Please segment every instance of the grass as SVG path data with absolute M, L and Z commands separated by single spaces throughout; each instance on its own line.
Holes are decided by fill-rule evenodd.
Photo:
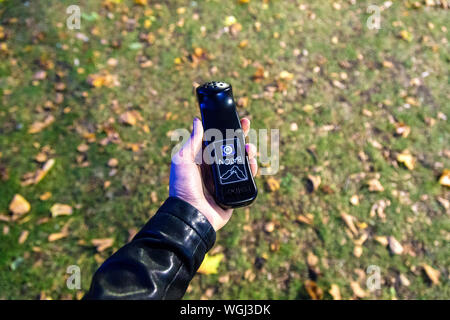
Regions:
M 196 275 L 185 298 L 236 299 L 309 299 L 305 280 L 314 280 L 328 300 L 331 284 L 337 284 L 344 299 L 356 298 L 350 282 L 357 281 L 371 299 L 449 299 L 448 210 L 438 201 L 449 197 L 449 189 L 437 182 L 444 168 L 449 168 L 449 82 L 448 11 L 439 6 L 415 8 L 409 1 L 398 1 L 381 13 L 381 30 L 369 30 L 366 26 L 368 2 L 335 1 L 342 6 L 338 11 L 331 2 L 283 1 L 250 1 L 249 5 L 232 1 L 151 1 L 145 8 L 128 1 L 76 1 L 82 11 L 81 30 L 66 29 L 66 8 L 75 1 L 26 2 L 4 1 L 0 3 L 0 24 L 6 33 L 0 55 L 0 173 L 0 214 L 9 215 L 8 207 L 15 193 L 23 195 L 31 203 L 31 211 L 17 221 L 0 221 L 0 299 L 79 298 L 89 287 L 91 276 L 104 259 L 126 242 L 130 233 L 142 226 L 168 195 L 170 150 L 174 145 L 167 133 L 178 128 L 190 128 L 193 116 L 200 116 L 192 90 L 193 84 L 215 79 L 231 82 L 236 98 L 249 97 L 249 105 L 239 108 L 239 115 L 251 118 L 253 129 L 280 128 L 280 169 L 274 177 L 282 187 L 272 192 L 265 187 L 269 176 L 256 176 L 260 192 L 257 201 L 249 208 L 236 210 L 229 224 L 219 232 L 213 254 L 222 252 L 226 255 L 216 275 Z M 41 166 L 33 159 L 47 145 L 56 164 L 39 184 L 23 187 L 19 181 L 24 174 Z M 359 232 L 369 234 L 360 257 L 353 256 L 354 243 L 340 214 L 344 211 L 368 226 Z M 104 71 L 118 77 L 121 86 L 90 87 L 87 76 Z M 81 266 L 82 290 L 74 291 L 66 288 L 67 266 L 75 264 Z M 365 284 L 369 264 L 381 267 L 381 289 L 370 293 Z M 404 246 L 405 254 L 395 255 L 375 240 L 375 236 L 393 236 Z M 54 203 L 67 203 L 75 209 L 72 215 L 47 219 Z M 143 120 L 129 127 L 118 123 L 121 113 L 137 109 Z M 407 148 L 417 161 L 413 171 L 396 162 L 396 155 Z M 27 133 L 32 123 L 43 120 L 50 113 L 56 120 L 37 134 Z M 385 219 L 370 214 L 372 205 L 380 200 L 390 200 Z M 90 240 L 114 237 L 114 246 L 98 253 Z M 224 31 L 224 19 L 232 15 L 243 28 L 235 34 Z M 423 270 L 424 263 L 440 271 L 440 283 L 433 285 Z M 307 191 L 307 176 L 321 176 L 321 188 L 311 193 Z M 376 175 L 385 191 L 370 193 L 365 182 Z M 412 129 L 407 137 L 394 136 L 396 123 L 403 122 Z M 67 224 L 70 236 L 50 243 L 48 235 L 62 230 Z M 284 70 L 293 74 L 293 80 L 277 85 L 278 74 Z M 111 130 L 118 133 L 121 141 L 105 144 L 101 142 Z M 297 215 L 313 214 L 313 226 L 297 222 Z M 269 75 L 257 82 L 252 78 L 260 65 Z M 44 80 L 34 81 L 32 76 L 41 69 L 48 73 Z M 307 257 L 312 252 L 318 259 L 317 266 L 308 266 Z M 120 160 L 114 172 L 106 164 L 111 157 Z M 90 146 L 84 157 L 76 148 L 84 142 Z M 19 245 L 18 238 L 25 229 L 30 233 L 25 242 Z M 356 207 L 348 202 L 352 195 L 358 195 L 361 201 Z M 404 29 L 413 37 L 409 42 L 398 35 Z M 142 145 L 137 152 L 129 151 L 128 142 Z M 267 222 L 275 223 L 275 230 L 269 233 L 264 230 Z M 205 54 L 196 61 L 194 48 L 201 48 Z M 46 202 L 38 198 L 46 191 L 53 194 Z M 399 282 L 400 274 L 409 279 L 409 287 Z M 65 83 L 65 90 L 57 91 L 54 83 Z M 139 62 L 151 60 L 151 66 L 143 69 Z M 117 60 L 116 67 L 106 63 L 111 57 Z M 81 33 L 89 37 L 87 43 L 79 39 Z M 298 131 L 291 131 L 291 122 L 298 125 Z M 410 84 L 415 77 L 421 80 L 419 85 Z M 95 138 L 87 142 L 86 132 Z M 238 46 L 245 39 L 248 47 Z M 151 41 L 141 40 L 144 33 Z

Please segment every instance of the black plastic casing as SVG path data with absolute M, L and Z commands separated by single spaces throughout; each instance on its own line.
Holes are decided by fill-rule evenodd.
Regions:
M 231 85 L 224 82 L 208 82 L 196 88 L 197 98 L 199 103 L 203 126 L 204 130 L 212 129 L 216 129 L 220 130 L 225 140 L 228 129 L 238 130 L 233 141 L 227 140 L 223 142 L 217 141 L 206 141 L 207 134 L 204 141 L 205 147 L 212 143 L 214 144 L 212 149 L 216 151 L 217 145 L 227 147 L 226 143 L 232 142 L 228 145 L 236 148 L 235 155 L 244 155 L 238 159 L 242 160 L 236 165 L 219 165 L 216 161 L 211 166 L 214 183 L 214 190 L 209 190 L 214 196 L 217 203 L 224 208 L 233 208 L 246 206 L 252 203 L 257 196 L 257 188 L 250 169 L 248 157 L 245 148 L 245 138 L 242 130 L 233 95 Z M 228 176 L 228 181 L 222 178 Z

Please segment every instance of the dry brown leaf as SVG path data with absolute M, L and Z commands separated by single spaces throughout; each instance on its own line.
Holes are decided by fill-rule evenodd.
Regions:
M 47 191 L 47 192 L 44 193 L 39 197 L 41 201 L 45 201 L 51 198 L 52 194 L 52 193 Z
M 37 170 L 35 173 L 30 173 L 25 175 L 22 182 L 21 183 L 22 186 L 26 186 L 39 183 L 46 175 L 49 171 L 54 165 L 55 163 L 55 159 L 48 159 L 50 160 L 46 161 L 42 168 Z
M 440 176 L 439 183 L 444 186 L 450 187 L 450 170 L 448 169 L 444 169 L 442 175 Z
M 304 223 L 308 225 L 312 225 L 314 220 L 314 215 L 310 214 L 312 213 L 308 213 L 304 215 L 298 215 L 296 219 L 299 222 Z
M 53 233 L 48 236 L 48 241 L 51 242 L 59 240 L 68 236 L 68 232 L 60 232 L 56 233 Z
M 276 179 L 272 177 L 271 177 L 267 179 L 266 184 L 268 189 L 272 192 L 276 191 L 280 189 L 280 182 Z
M 440 271 L 437 270 L 426 264 L 423 264 L 422 267 L 423 267 L 426 274 L 430 280 L 434 285 L 439 285 L 440 281 L 439 280 L 440 275 Z
M 354 256 L 358 258 L 362 255 L 363 251 L 363 247 L 360 245 L 356 245 L 354 248 L 353 252 Z
M 73 211 L 71 206 L 70 206 L 66 204 L 55 203 L 50 209 L 53 218 L 54 217 L 55 217 L 63 215 L 71 215 Z
M 308 294 L 312 300 L 321 300 L 323 297 L 323 290 L 319 287 L 318 286 L 316 282 L 311 280 L 306 280 L 304 284 L 305 286 L 305 288 Z
M 13 216 L 19 217 L 29 212 L 31 208 L 30 204 L 29 203 L 24 197 L 19 194 L 15 194 L 9 206 L 9 210 L 13 213 Z
M 113 158 L 109 159 L 109 160 L 107 164 L 110 167 L 116 167 L 118 164 L 119 163 L 117 159 L 116 158 Z
M 315 191 L 317 190 L 321 183 L 321 178 L 320 176 L 308 175 L 307 179 L 308 183 L 308 188 L 310 192 Z
M 378 179 L 370 179 L 367 183 L 369 190 L 369 191 L 374 192 L 380 192 L 384 191 L 384 187 L 383 187 Z
M 83 143 L 81 144 L 77 147 L 77 151 L 80 151 L 78 152 L 83 153 L 89 150 L 89 145 L 85 144 L 87 143 Z
M 47 127 L 55 121 L 55 119 L 53 115 L 49 115 L 43 120 L 45 121 L 37 121 L 33 123 L 30 127 L 28 131 L 28 133 L 33 134 L 37 133 L 41 131 Z
M 20 235 L 18 241 L 19 244 L 23 244 L 26 240 L 28 238 L 29 232 L 28 230 L 24 230 Z
M 319 262 L 319 258 L 311 252 L 309 252 L 306 261 L 307 259 L 307 264 L 310 269 L 312 269 L 317 266 L 318 262 Z
M 114 241 L 114 239 L 112 238 L 102 238 L 98 239 L 92 239 L 91 242 L 96 248 L 97 252 L 101 252 L 109 248 L 113 245 Z
M 353 280 L 350 284 L 352 290 L 356 297 L 361 298 L 365 298 L 367 295 L 367 293 L 363 290 L 358 282 L 354 281 Z
M 384 236 L 375 236 L 374 239 L 378 242 L 384 246 L 387 246 L 389 244 L 388 237 Z
M 339 286 L 336 284 L 331 284 L 331 286 L 329 292 L 330 294 L 333 298 L 333 300 L 342 300 L 342 299 Z
M 397 136 L 400 136 L 406 138 L 410 134 L 411 128 L 402 122 L 400 122 L 395 124 L 396 128 L 395 132 Z
M 134 110 L 130 111 L 127 111 L 120 115 L 119 121 L 124 124 L 126 124 L 132 126 L 136 125 L 137 121 L 143 120 L 142 119 L 142 117 L 138 111 Z
M 356 220 L 356 218 L 344 212 L 341 212 L 341 217 L 345 223 L 352 233 L 352 234 L 356 236 L 359 233 L 354 223 Z
M 399 241 L 392 236 L 387 237 L 389 249 L 393 254 L 397 254 L 400 255 L 402 254 L 404 250 L 403 247 Z

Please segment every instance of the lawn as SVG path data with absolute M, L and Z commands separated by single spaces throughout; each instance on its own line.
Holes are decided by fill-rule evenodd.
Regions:
M 450 205 L 450 126 L 450 90 L 449 5 L 443 0 L 379 2 L 381 30 L 368 27 L 370 1 L 251 0 L 247 1 L 66 0 L 26 1 L 0 0 L 0 299 L 79 299 L 89 287 L 92 274 L 106 258 L 127 242 L 154 213 L 167 196 L 171 151 L 177 142 L 171 140 L 171 133 L 178 128 L 191 129 L 192 118 L 200 115 L 193 91 L 194 85 L 214 79 L 232 83 L 240 117 L 248 116 L 254 129 L 280 129 L 279 170 L 273 175 L 256 175 L 260 195 L 250 207 L 236 210 L 230 222 L 220 231 L 209 257 L 222 257 L 216 273 L 196 275 L 184 298 L 196 299 L 450 299 L 449 275 Z M 73 291 L 66 286 L 67 268 L 74 264 L 81 268 L 81 289 Z M 68 28 L 66 8 L 77 4 L 81 10 L 80 30 Z M 366 286 L 379 278 L 378 288 Z

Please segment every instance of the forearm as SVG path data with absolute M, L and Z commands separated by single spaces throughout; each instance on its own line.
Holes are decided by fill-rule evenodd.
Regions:
M 86 295 L 84 299 L 178 299 L 182 298 L 190 282 L 200 265 L 206 253 L 213 245 L 215 241 L 215 232 L 205 217 L 196 209 L 186 202 L 177 198 L 169 197 L 157 212 L 134 238 L 131 242 L 123 247 L 103 263 L 94 275 L 90 290 Z

